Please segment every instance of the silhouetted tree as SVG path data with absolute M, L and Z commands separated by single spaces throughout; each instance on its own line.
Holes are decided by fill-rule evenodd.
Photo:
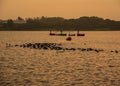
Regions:
M 61 17 L 47 17 L 41 16 L 43 17 L 27 18 L 25 19 L 26 23 L 22 24 L 18 24 L 12 22 L 14 21 L 10 19 L 7 21 L 7 25 L 6 23 L 4 23 L 0 26 L 3 26 L 5 28 L 16 28 L 16 30 L 22 30 L 22 29 L 17 29 L 19 28 L 23 28 L 24 31 L 25 30 L 120 30 L 120 21 L 115 21 L 113 20 L 100 18 L 95 16 L 90 16 L 92 17 L 85 16 L 75 19 L 65 19 Z M 23 18 L 19 17 L 18 16 L 18 20 L 23 20 Z
M 17 20 L 25 20 L 21 17 L 18 17 Z
M 8 19 L 10 20 L 7 20 L 7 26 L 8 28 L 12 28 L 14 23 L 12 19 Z

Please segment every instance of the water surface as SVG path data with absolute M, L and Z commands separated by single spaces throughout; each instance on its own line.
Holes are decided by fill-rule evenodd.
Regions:
M 120 38 L 119 40 L 120 35 L 120 31 L 93 31 L 87 32 L 88 31 L 83 31 L 80 33 L 85 33 L 87 35 L 84 37 L 72 37 L 72 41 L 65 41 L 66 37 L 54 36 L 48 36 L 49 32 L 47 31 L 1 31 L 0 34 L 0 85 L 3 86 L 118 86 L 120 85 Z M 65 51 L 47 50 L 31 49 L 27 48 L 15 47 L 6 47 L 6 43 L 13 45 L 17 44 L 30 43 L 45 43 L 61 43 L 63 48 L 64 47 L 85 48 L 103 49 L 105 51 L 99 53 L 92 51 L 89 52 L 85 51 L 85 52 L 77 50 L 75 51 Z M 115 50 L 119 51 L 119 53 L 111 52 L 109 51 L 113 50 Z M 72 33 L 77 33 L 75 32 L 71 32 Z M 56 32 L 54 33 L 58 33 L 60 32 Z M 65 32 L 65 33 L 69 33 L 69 32 Z

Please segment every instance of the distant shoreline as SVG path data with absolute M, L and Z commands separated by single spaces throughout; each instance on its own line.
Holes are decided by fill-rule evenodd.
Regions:
M 24 19 L 20 17 L 19 16 L 17 20 L 15 20 L 9 19 L 5 21 L 4 20 L 0 20 L 0 31 L 50 31 L 48 30 L 55 31 L 61 30 L 66 31 L 66 30 L 70 31 L 74 31 L 76 30 L 85 31 L 120 31 L 120 21 L 117 21 L 108 19 L 104 19 L 99 17 L 91 16 L 92 17 L 85 16 L 75 19 L 65 19 L 61 17 L 47 17 L 41 16 L 43 17 L 30 18 Z
M 11 29 L 6 30 L 4 29 L 0 29 L 0 31 L 51 31 L 49 30 L 19 30 L 21 29 L 17 30 L 15 29 L 9 30 Z M 120 30 L 80 30 L 79 28 L 79 31 L 120 31 Z M 76 30 L 62 30 L 65 31 L 78 31 Z M 61 31 L 59 30 L 50 30 L 53 31 Z

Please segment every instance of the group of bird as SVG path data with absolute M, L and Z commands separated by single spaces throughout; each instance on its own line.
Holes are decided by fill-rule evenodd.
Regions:
M 62 47 L 62 44 L 58 43 L 26 43 L 22 44 L 19 45 L 17 44 L 15 45 L 7 44 L 6 47 L 11 47 L 9 46 L 14 47 L 20 47 L 25 48 L 36 49 L 49 50 L 58 50 L 62 51 L 69 50 L 76 51 L 74 50 L 87 51 L 95 51 L 97 53 L 105 51 L 106 50 L 100 49 L 86 48 L 68 48 Z M 110 52 L 120 53 L 119 52 L 118 50 L 112 50 Z

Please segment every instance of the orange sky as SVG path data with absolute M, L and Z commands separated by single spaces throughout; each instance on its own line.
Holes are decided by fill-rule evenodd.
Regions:
M 83 16 L 96 16 L 104 18 L 108 18 L 116 20 L 120 20 L 120 0 L 0 0 L 0 19 L 6 19 L 10 18 L 15 19 L 19 16 L 24 17 L 22 18 L 31 17 L 37 17 L 46 16 L 50 17 L 53 16 L 57 16 L 67 18 L 77 18 Z

